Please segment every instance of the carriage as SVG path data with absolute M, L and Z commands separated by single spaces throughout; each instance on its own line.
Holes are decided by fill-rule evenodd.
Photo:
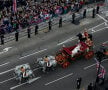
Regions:
M 70 62 L 77 59 L 78 57 L 83 56 L 84 56 L 85 59 L 89 59 L 92 58 L 94 53 L 92 49 L 84 42 L 79 42 L 78 44 L 70 47 L 63 47 L 62 50 L 58 51 L 60 52 L 56 54 L 56 59 L 58 64 L 60 65 L 64 68 L 67 68 L 65 67 L 69 66 Z
M 35 77 L 32 70 L 31 69 L 29 64 L 21 64 L 23 65 L 16 66 L 14 70 L 14 76 L 15 76 L 17 81 L 19 81 L 19 83 L 20 83 L 31 80 L 32 79 Z
M 38 57 L 37 62 L 42 71 L 45 72 L 49 70 L 49 69 L 54 70 L 57 64 L 57 61 L 56 61 L 54 56 L 49 55 L 42 58 L 39 58 Z M 46 59 L 47 59 L 47 60 L 46 61 Z

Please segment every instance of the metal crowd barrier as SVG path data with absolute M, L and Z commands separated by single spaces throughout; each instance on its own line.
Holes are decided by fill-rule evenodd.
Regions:
M 4 41 L 5 43 L 10 41 L 15 40 L 15 32 L 12 32 L 12 33 L 4 35 Z M 48 21 L 44 22 L 43 22 L 39 24 L 39 29 L 38 30 L 39 32 L 42 31 L 44 32 L 44 30 L 48 30 Z M 62 15 L 62 18 L 64 23 L 68 22 L 72 20 L 72 14 L 71 13 L 67 13 L 69 14 Z M 55 17 L 51 19 L 52 23 L 52 26 L 57 25 L 59 22 L 59 17 Z M 25 29 L 19 31 L 19 38 L 26 36 L 27 36 L 27 30 L 23 30 Z M 83 15 L 83 12 L 79 12 L 81 13 L 76 13 L 76 18 L 74 18 L 78 20 L 82 19 Z M 87 10 L 88 15 L 91 14 L 92 14 L 92 10 L 93 8 L 92 7 L 88 9 Z M 33 30 L 35 29 L 33 24 L 31 27 L 31 33 L 32 35 L 35 31 Z M 100 12 L 102 12 L 103 11 L 101 7 Z M 27 28 L 26 27 L 26 29 L 27 29 Z

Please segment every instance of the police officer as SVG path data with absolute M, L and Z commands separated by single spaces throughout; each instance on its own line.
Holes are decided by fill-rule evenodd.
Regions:
M 77 79 L 77 89 L 79 90 L 81 85 L 82 78 L 81 77 Z
M 95 8 L 93 8 L 92 14 L 92 18 L 95 18 Z
M 92 83 L 90 83 L 87 88 L 87 90 L 93 90 L 93 88 Z
M 38 34 L 38 24 L 36 24 L 35 29 L 35 35 Z
M 52 28 L 52 21 L 50 19 L 48 23 L 49 25 L 49 32 Z
M 31 36 L 31 32 L 30 25 L 27 30 L 28 36 L 29 39 Z
M 75 23 L 75 13 L 73 13 L 72 16 L 72 23 Z
M 1 45 L 5 44 L 4 43 L 4 34 L 2 34 L 0 35 L 1 39 Z
M 96 13 L 99 14 L 99 8 L 100 10 L 99 4 L 96 9 Z
M 19 33 L 20 32 L 16 32 L 15 35 L 15 40 L 18 41 Z
M 59 27 L 62 27 L 62 17 L 60 17 L 59 22 Z
M 86 18 L 86 9 L 84 9 L 83 16 L 83 18 Z
M 102 51 L 96 51 L 95 56 L 96 54 L 97 61 L 98 59 L 100 63 L 102 59 L 103 59 L 104 55 Z

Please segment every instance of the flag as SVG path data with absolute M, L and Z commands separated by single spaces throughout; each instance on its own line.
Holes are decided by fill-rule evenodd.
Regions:
M 17 11 L 17 1 L 15 0 L 13 0 L 13 12 L 16 13 Z
M 104 78 L 106 71 L 103 66 L 102 68 L 99 75 L 97 76 L 100 78 Z
M 106 73 L 106 72 L 105 68 L 101 65 L 100 66 L 100 70 L 98 76 L 100 78 L 104 78 L 104 77 Z M 99 66 L 99 61 L 95 58 L 96 64 L 96 68 L 98 72 Z

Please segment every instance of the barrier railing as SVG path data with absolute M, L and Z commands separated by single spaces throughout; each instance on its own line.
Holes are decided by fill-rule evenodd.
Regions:
M 15 40 L 15 32 L 12 32 L 12 33 L 4 35 L 4 41 L 5 43 L 10 41 Z M 48 30 L 48 21 L 44 22 L 43 22 L 39 24 L 39 27 L 38 31 L 40 32 L 41 31 Z M 70 13 L 68 13 L 64 15 L 62 15 L 63 21 L 64 23 L 68 22 L 72 20 L 72 13 L 68 12 Z M 51 19 L 52 21 L 52 26 L 57 25 L 59 22 L 59 17 L 56 17 Z M 19 38 L 26 36 L 27 36 L 27 30 L 20 30 L 19 33 Z M 76 13 L 76 19 L 82 19 L 83 15 L 83 12 L 79 12 L 81 13 Z M 88 8 L 87 11 L 88 15 L 92 13 L 92 9 L 94 8 L 90 7 L 92 8 Z M 34 30 L 34 25 L 32 25 L 31 28 L 31 33 L 32 35 L 35 31 Z M 103 11 L 101 7 L 100 12 Z

